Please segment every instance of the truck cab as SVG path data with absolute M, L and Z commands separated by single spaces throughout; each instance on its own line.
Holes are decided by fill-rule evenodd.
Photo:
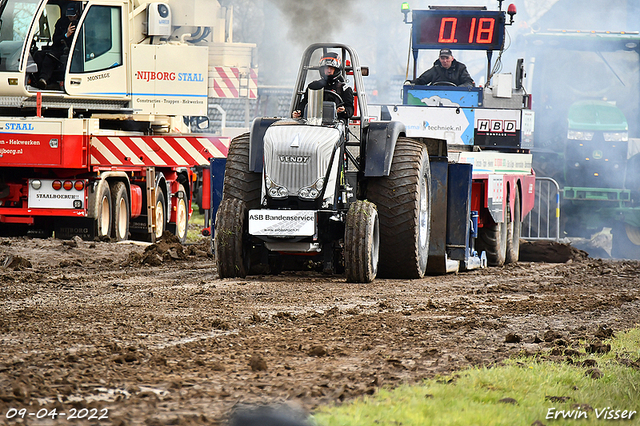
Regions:
M 150 2 L 145 0 L 98 0 L 76 1 L 50 0 L 0 0 L 0 147 L 0 234 L 68 237 L 101 238 L 156 240 L 168 229 L 185 241 L 195 168 L 210 165 L 210 158 L 226 156 L 229 138 L 190 132 L 190 124 L 208 115 L 209 99 L 218 97 L 250 97 L 238 90 L 240 75 L 249 76 L 257 84 L 252 58 L 255 45 L 232 42 L 231 12 L 215 0 Z M 256 94 L 258 88 L 245 83 L 243 92 Z M 75 30 L 69 23 L 74 15 Z M 224 84 L 228 90 L 217 90 Z
M 68 117 L 89 116 L 94 113 L 125 114 L 134 120 L 154 120 L 148 115 L 166 117 L 199 117 L 208 116 L 208 98 L 256 96 L 257 70 L 253 62 L 255 45 L 231 42 L 228 27 L 230 13 L 215 0 L 205 0 L 195 3 L 171 0 L 163 2 L 112 0 L 67 1 L 62 0 L 5 0 L 0 5 L 0 98 L 6 115 L 33 115 L 39 102 L 43 115 Z M 75 32 L 62 37 L 65 43 L 54 43 L 56 22 L 65 22 L 59 32 L 65 31 L 68 24 L 66 12 L 70 6 L 78 11 Z M 42 84 L 43 73 L 53 67 L 53 71 Z
M 8 78 L 0 80 L 0 93 L 7 96 L 23 96 L 30 97 L 41 91 L 52 97 L 80 97 L 128 100 L 126 52 L 125 42 L 128 38 L 128 26 L 125 21 L 128 15 L 128 2 L 70 2 L 55 0 L 44 2 L 7 0 L 1 13 L 3 25 L 0 31 L 0 71 Z M 65 14 L 68 6 L 75 3 L 78 13 L 75 33 L 69 38 L 65 37 L 65 47 L 58 53 L 53 45 L 56 23 L 60 20 L 66 23 Z M 47 87 L 38 87 L 39 77 L 47 65 L 53 68 Z

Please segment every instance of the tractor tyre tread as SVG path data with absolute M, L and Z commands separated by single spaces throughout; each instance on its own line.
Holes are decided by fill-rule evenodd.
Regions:
M 243 237 L 244 233 L 244 226 L 247 214 L 247 210 L 245 202 L 241 200 L 231 198 L 229 199 L 223 199 L 219 207 L 217 215 L 214 244 L 215 250 L 216 264 L 220 278 L 234 278 L 238 277 L 242 278 L 246 277 L 248 271 L 244 257 Z
M 241 200 L 245 202 L 247 210 L 260 207 L 261 185 L 261 174 L 249 171 L 249 151 L 250 139 L 249 132 L 236 137 L 231 141 L 227 157 L 225 168 L 225 174 L 223 188 L 223 199 L 228 198 Z
M 397 141 L 389 176 L 372 179 L 368 183 L 367 198 L 376 205 L 378 211 L 380 234 L 380 243 L 378 276 L 388 278 L 406 278 L 410 279 L 423 277 L 426 269 L 426 258 L 428 250 L 428 234 L 426 247 L 420 248 L 419 237 L 420 186 L 422 179 L 426 179 L 427 191 L 427 209 L 430 209 L 430 174 L 428 153 L 426 147 L 422 142 L 400 136 Z
M 377 271 L 379 247 L 379 233 L 377 210 L 374 204 L 365 200 L 358 200 L 351 205 L 347 214 L 345 230 L 345 247 L 344 251 L 345 265 L 345 273 L 347 282 L 362 283 L 368 283 L 375 279 Z
M 635 244 L 629 237 L 629 232 L 634 240 L 640 239 L 640 229 L 622 222 L 616 222 L 612 227 L 611 231 L 612 237 L 612 242 L 611 257 L 615 259 L 627 259 L 640 260 L 640 245 Z

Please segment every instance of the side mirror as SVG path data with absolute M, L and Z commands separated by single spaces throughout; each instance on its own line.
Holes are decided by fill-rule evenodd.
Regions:
M 368 76 L 369 74 L 369 67 L 365 66 L 361 67 L 361 72 L 362 76 Z
M 515 76 L 515 88 L 518 90 L 522 89 L 523 85 L 523 80 L 525 76 L 524 63 L 524 59 L 520 57 L 517 61 L 516 71 Z

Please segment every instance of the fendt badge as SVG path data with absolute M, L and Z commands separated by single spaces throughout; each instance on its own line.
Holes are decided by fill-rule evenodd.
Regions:
M 310 156 L 293 156 L 281 155 L 280 154 L 279 159 L 281 163 L 298 164 L 304 164 L 308 163 Z

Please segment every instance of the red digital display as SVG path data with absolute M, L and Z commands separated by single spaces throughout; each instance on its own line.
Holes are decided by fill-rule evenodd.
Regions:
M 436 49 L 445 47 L 463 49 L 475 49 L 492 50 L 500 48 L 504 38 L 504 13 L 492 11 L 456 11 L 422 10 L 413 12 L 413 26 L 414 48 Z

